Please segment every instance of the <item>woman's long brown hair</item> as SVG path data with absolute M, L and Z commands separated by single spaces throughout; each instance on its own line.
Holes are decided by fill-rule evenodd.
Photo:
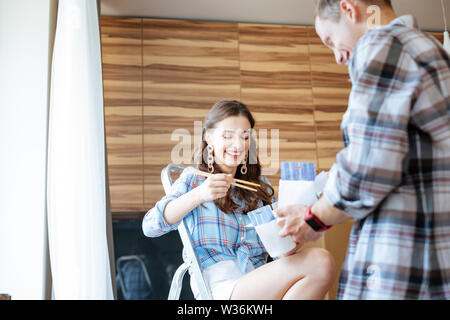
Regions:
M 273 187 L 265 182 L 261 177 L 261 166 L 257 156 L 256 143 L 250 134 L 250 146 L 246 164 L 248 169 L 246 174 L 242 175 L 241 171 L 242 163 L 237 168 L 236 173 L 234 178 L 241 179 L 260 184 L 262 187 L 257 187 L 258 191 L 256 192 L 240 188 L 236 188 L 238 198 L 245 204 L 244 213 L 257 209 L 258 205 L 258 199 L 262 200 L 264 205 L 271 204 L 274 191 Z M 201 171 L 208 172 L 208 166 L 206 162 L 207 157 L 206 152 L 207 143 L 205 140 L 205 132 L 209 129 L 215 128 L 217 123 L 231 116 L 244 116 L 249 120 L 252 130 L 255 125 L 255 121 L 246 105 L 236 100 L 221 100 L 212 107 L 205 118 L 202 134 L 202 139 L 201 146 L 198 146 L 194 157 L 200 161 L 201 157 L 201 162 L 198 167 Z M 231 187 L 225 197 L 214 200 L 215 205 L 225 213 L 232 213 L 238 206 L 231 197 Z M 214 162 L 214 173 L 222 173 L 220 167 Z

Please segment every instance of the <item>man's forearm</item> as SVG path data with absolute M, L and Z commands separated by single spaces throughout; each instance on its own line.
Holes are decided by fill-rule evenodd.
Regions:
M 327 201 L 324 197 L 321 197 L 313 206 L 310 211 L 315 215 L 326 225 L 333 225 L 341 223 L 346 221 L 352 219 L 350 216 L 346 215 L 336 208 L 329 205 Z

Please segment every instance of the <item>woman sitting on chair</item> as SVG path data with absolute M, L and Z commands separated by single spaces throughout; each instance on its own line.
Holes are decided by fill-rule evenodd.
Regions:
M 147 237 L 156 237 L 176 229 L 183 218 L 193 240 L 193 246 L 199 259 L 204 277 L 211 289 L 214 299 L 265 299 L 269 300 L 286 299 L 323 299 L 335 279 L 335 267 L 334 260 L 327 250 L 316 248 L 312 248 L 296 251 L 301 245 L 291 252 L 267 264 L 268 255 L 249 218 L 246 213 L 261 207 L 275 202 L 274 191 L 267 178 L 261 175 L 261 167 L 254 147 L 250 148 L 251 142 L 251 131 L 254 127 L 255 121 L 247 107 L 239 101 L 222 100 L 216 103 L 206 116 L 202 137 L 198 170 L 215 174 L 206 178 L 193 172 L 193 167 L 186 168 L 173 185 L 171 193 L 156 203 L 155 207 L 148 211 L 143 220 L 143 231 Z M 262 185 L 256 192 L 230 185 L 235 177 Z M 199 295 L 194 283 L 190 282 L 196 300 Z

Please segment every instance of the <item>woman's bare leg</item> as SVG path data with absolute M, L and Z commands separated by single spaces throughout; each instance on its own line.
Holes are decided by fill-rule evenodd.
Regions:
M 323 299 L 333 283 L 336 275 L 335 264 L 334 259 L 328 251 L 318 248 L 309 248 L 287 257 L 281 258 L 260 267 L 248 273 L 238 280 L 232 294 L 231 299 L 239 299 L 243 300 L 248 299 L 254 300 L 263 299 L 271 300 L 288 299 Z

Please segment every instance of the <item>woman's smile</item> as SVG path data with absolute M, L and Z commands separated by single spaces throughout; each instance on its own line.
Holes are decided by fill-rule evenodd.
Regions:
M 242 154 L 243 156 L 243 151 L 238 151 L 226 150 L 225 153 L 226 155 L 235 161 L 236 161 L 241 158 Z

